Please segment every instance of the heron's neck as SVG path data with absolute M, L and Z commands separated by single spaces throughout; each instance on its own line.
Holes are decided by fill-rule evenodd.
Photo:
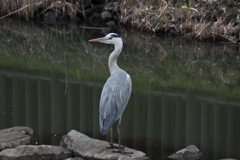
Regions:
M 122 41 L 120 44 L 116 45 L 115 46 L 115 47 L 114 51 L 110 54 L 109 59 L 109 63 L 108 61 L 109 68 L 111 75 L 117 70 L 120 69 L 117 63 L 118 56 L 119 56 L 122 50 L 122 44 L 123 46 Z

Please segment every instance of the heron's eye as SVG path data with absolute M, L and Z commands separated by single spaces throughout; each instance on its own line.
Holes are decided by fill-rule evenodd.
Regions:
M 110 41 L 112 38 L 113 37 L 109 37 Z

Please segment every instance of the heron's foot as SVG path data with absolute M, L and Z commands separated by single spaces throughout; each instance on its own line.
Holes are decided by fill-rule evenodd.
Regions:
M 111 143 L 108 144 L 111 146 L 105 148 L 109 149 L 119 149 L 119 146 L 115 145 Z M 121 149 L 124 149 L 123 145 L 122 147 L 121 145 Z
M 125 151 L 124 147 L 121 147 L 120 149 L 119 147 L 117 151 L 112 151 L 115 153 L 120 153 L 124 155 L 125 155 L 132 157 L 128 154 L 133 154 L 133 152 L 125 152 L 124 149 Z

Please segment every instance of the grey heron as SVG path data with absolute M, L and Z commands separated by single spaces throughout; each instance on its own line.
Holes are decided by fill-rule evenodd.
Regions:
M 128 103 L 131 94 L 132 86 L 132 82 L 130 77 L 128 73 L 119 67 L 117 63 L 118 56 L 119 56 L 122 50 L 123 44 L 122 38 L 115 33 L 110 33 L 104 37 L 88 40 L 91 42 L 97 42 L 109 44 L 113 44 L 115 48 L 113 52 L 110 54 L 108 62 L 109 69 L 111 74 L 104 85 L 101 95 L 99 108 L 100 116 L 99 114 L 100 133 L 104 135 L 105 134 L 107 134 L 110 130 L 111 138 L 110 147 L 114 149 L 112 134 L 112 125 L 118 120 L 117 130 L 118 132 L 118 141 L 119 145 L 118 147 L 118 151 L 122 153 L 127 153 L 125 152 L 124 152 L 121 146 L 121 140 L 120 131 L 121 121 L 121 117 Z

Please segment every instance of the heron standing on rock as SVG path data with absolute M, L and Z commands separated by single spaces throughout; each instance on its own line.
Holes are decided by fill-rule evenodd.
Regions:
M 111 139 L 110 146 L 111 148 L 115 148 L 114 144 L 113 146 L 112 129 L 112 125 L 119 119 L 117 128 L 118 134 L 118 141 L 119 145 L 118 148 L 119 152 L 125 154 L 123 153 L 130 154 L 125 152 L 124 151 L 122 146 L 121 148 L 121 140 L 120 131 L 121 121 L 121 117 L 128 103 L 131 94 L 132 86 L 132 82 L 130 77 L 128 73 L 119 67 L 117 63 L 118 56 L 119 56 L 122 50 L 123 44 L 122 38 L 117 34 L 115 33 L 111 33 L 101 38 L 94 39 L 88 40 L 91 42 L 97 42 L 109 44 L 113 44 L 115 48 L 114 51 L 110 54 L 108 63 L 111 76 L 108 78 L 103 88 L 101 95 L 99 112 L 100 112 L 99 120 L 100 126 L 100 133 L 104 135 L 108 133 L 110 129 Z

